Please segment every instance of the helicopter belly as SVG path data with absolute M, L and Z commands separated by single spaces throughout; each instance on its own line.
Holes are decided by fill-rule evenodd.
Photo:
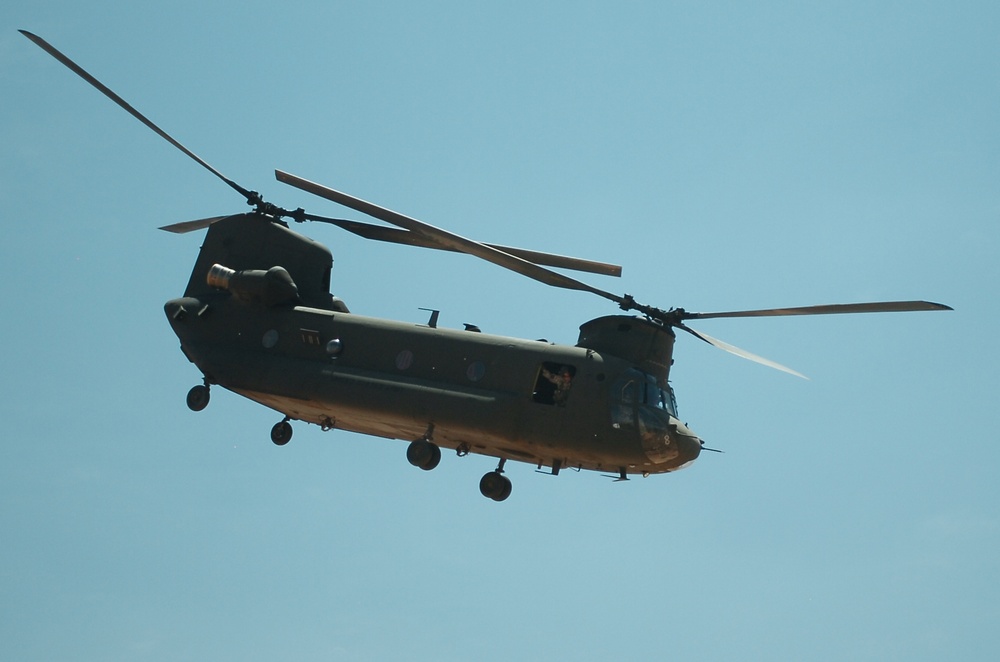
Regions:
M 316 424 L 329 429 L 336 428 L 391 439 L 404 439 L 419 436 L 424 430 L 419 426 L 377 415 L 367 414 L 363 412 L 348 412 L 345 408 L 332 407 L 324 403 L 292 397 L 239 389 L 231 389 L 236 393 L 288 416 L 293 419 Z
M 509 428 L 483 424 L 473 424 L 456 417 L 430 416 L 422 418 L 403 413 L 399 410 L 372 410 L 338 403 L 317 401 L 240 389 L 229 389 L 245 397 L 282 413 L 291 418 L 317 424 L 328 430 L 337 429 L 390 439 L 412 440 L 429 437 L 440 447 L 483 455 L 550 464 L 551 452 L 528 439 L 514 435 Z M 439 394 L 437 404 L 442 411 L 452 409 L 444 403 L 447 397 Z M 481 403 L 498 410 L 495 403 Z

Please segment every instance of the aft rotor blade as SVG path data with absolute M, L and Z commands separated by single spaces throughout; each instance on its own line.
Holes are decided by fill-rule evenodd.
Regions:
M 306 214 L 305 219 L 329 223 L 367 239 L 449 251 L 456 250 L 408 230 L 404 230 L 354 221 L 321 217 Z M 622 267 L 618 265 L 506 246 L 484 243 L 485 245 L 536 264 L 617 277 L 621 277 Z
M 545 268 L 516 256 L 430 225 L 377 205 L 276 169 L 275 174 L 279 181 L 417 234 L 428 241 L 461 253 L 470 254 L 551 286 L 589 292 L 621 304 L 625 302 L 625 298 L 599 289 Z
M 800 307 L 706 313 L 689 313 L 685 311 L 680 315 L 681 319 L 743 318 L 752 317 L 773 317 L 807 315 L 820 315 L 843 314 L 954 310 L 950 307 L 942 304 L 924 301 L 899 301 L 895 302 L 879 302 L 823 305 Z
M 257 196 L 228 178 L 181 144 L 110 89 L 42 38 L 25 30 L 18 30 L 25 36 L 118 105 L 167 141 L 249 200 L 257 200 Z
M 679 322 L 676 326 L 713 346 L 738 356 L 749 360 L 808 380 L 806 376 L 790 368 L 717 339 L 695 330 Z
M 217 222 L 230 217 L 230 215 L 226 215 L 176 223 L 160 227 L 159 229 L 170 232 L 180 234 L 191 232 L 206 228 Z

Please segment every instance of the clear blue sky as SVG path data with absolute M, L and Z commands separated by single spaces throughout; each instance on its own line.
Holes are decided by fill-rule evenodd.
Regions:
M 1000 7 L 996 2 L 681 3 L 275 2 L 15 2 L 0 6 L 0 206 L 3 218 L 0 407 L 6 424 L 0 460 L 0 658 L 12 660 L 380 660 L 620 659 L 995 660 L 1000 653 L 1000 552 L 998 299 L 1000 239 Z M 299 425 L 291 445 L 277 449 L 267 438 L 275 413 L 220 390 L 204 413 L 188 412 L 183 396 L 201 377 L 180 353 L 160 306 L 183 291 L 202 236 L 160 233 L 158 225 L 244 210 L 243 200 L 15 32 L 20 27 L 47 38 L 224 173 L 285 207 L 358 217 L 273 181 L 273 168 L 287 170 L 478 239 L 624 264 L 623 279 L 591 278 L 593 284 L 663 307 L 711 310 L 920 298 L 952 304 L 954 313 L 705 321 L 696 328 L 804 372 L 805 381 L 735 358 L 688 337 L 679 338 L 673 377 L 683 420 L 725 455 L 708 454 L 682 473 L 618 483 L 588 472 L 542 477 L 524 465 L 509 466 L 514 494 L 502 505 L 481 498 L 476 484 L 493 459 L 449 455 L 429 474 L 407 465 L 404 444 Z M 550 289 L 469 257 L 370 243 L 327 227 L 307 229 L 335 252 L 334 289 L 357 312 L 416 322 L 437 307 L 442 325 L 574 343 L 579 323 L 615 310 L 600 298 Z

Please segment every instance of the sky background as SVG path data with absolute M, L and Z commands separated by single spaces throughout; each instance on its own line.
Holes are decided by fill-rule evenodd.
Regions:
M 14 2 L 0 5 L 0 257 L 3 441 L 0 456 L 0 658 L 11 660 L 411 660 L 607 659 L 995 660 L 1000 651 L 1000 488 L 998 304 L 1000 230 L 1000 5 L 994 2 L 752 2 L 195 2 Z M 543 477 L 524 464 L 508 464 L 514 494 L 503 504 L 483 499 L 476 486 L 495 459 L 449 454 L 428 474 L 405 462 L 406 444 L 298 424 L 293 442 L 279 449 L 267 437 L 279 415 L 218 388 L 205 412 L 189 412 L 183 398 L 201 376 L 180 352 L 161 305 L 183 292 L 203 234 L 169 235 L 157 226 L 246 209 L 241 198 L 17 33 L 19 27 L 43 36 L 227 176 L 287 208 L 367 220 L 273 180 L 277 167 L 480 240 L 624 264 L 623 278 L 587 277 L 592 284 L 659 306 L 704 311 L 922 298 L 952 305 L 956 312 L 703 321 L 695 328 L 804 372 L 809 382 L 731 356 L 685 335 L 678 339 L 672 376 L 682 419 L 724 455 L 708 454 L 681 473 L 617 483 L 592 472 Z M 441 325 L 574 344 L 580 323 L 616 309 L 591 294 L 555 290 L 469 257 L 370 242 L 323 225 L 304 228 L 334 252 L 333 290 L 356 312 L 423 324 L 427 308 L 441 309 Z

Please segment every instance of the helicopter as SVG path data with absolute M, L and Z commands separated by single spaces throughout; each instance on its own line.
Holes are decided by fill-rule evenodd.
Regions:
M 251 212 L 182 222 L 160 228 L 177 234 L 208 229 L 183 295 L 165 303 L 164 312 L 185 356 L 202 373 L 202 381 L 189 390 L 185 402 L 192 411 L 205 410 L 216 386 L 275 410 L 283 417 L 270 429 L 271 442 L 282 447 L 293 438 L 293 421 L 408 442 L 405 456 L 411 465 L 429 472 L 441 463 L 442 449 L 497 458 L 497 467 L 480 478 L 481 495 L 502 502 L 513 492 L 504 467 L 509 460 L 536 465 L 536 471 L 558 476 L 562 469 L 597 471 L 621 481 L 687 468 L 708 447 L 680 418 L 669 378 L 677 329 L 737 356 L 801 377 L 796 371 L 690 328 L 686 322 L 704 319 L 951 310 L 950 306 L 926 301 L 875 302 L 703 313 L 678 308 L 660 309 L 589 285 L 552 268 L 620 277 L 619 265 L 475 241 L 279 169 L 274 176 L 283 183 L 388 224 L 379 225 L 282 209 L 216 170 L 41 37 L 21 29 L 22 34 L 243 197 L 252 208 Z M 488 334 L 469 324 L 463 330 L 438 327 L 438 310 L 422 325 L 355 314 L 330 291 L 333 255 L 326 246 L 291 229 L 288 221 L 328 223 L 368 239 L 469 254 L 552 287 L 588 292 L 617 304 L 621 312 L 584 322 L 574 346 Z

